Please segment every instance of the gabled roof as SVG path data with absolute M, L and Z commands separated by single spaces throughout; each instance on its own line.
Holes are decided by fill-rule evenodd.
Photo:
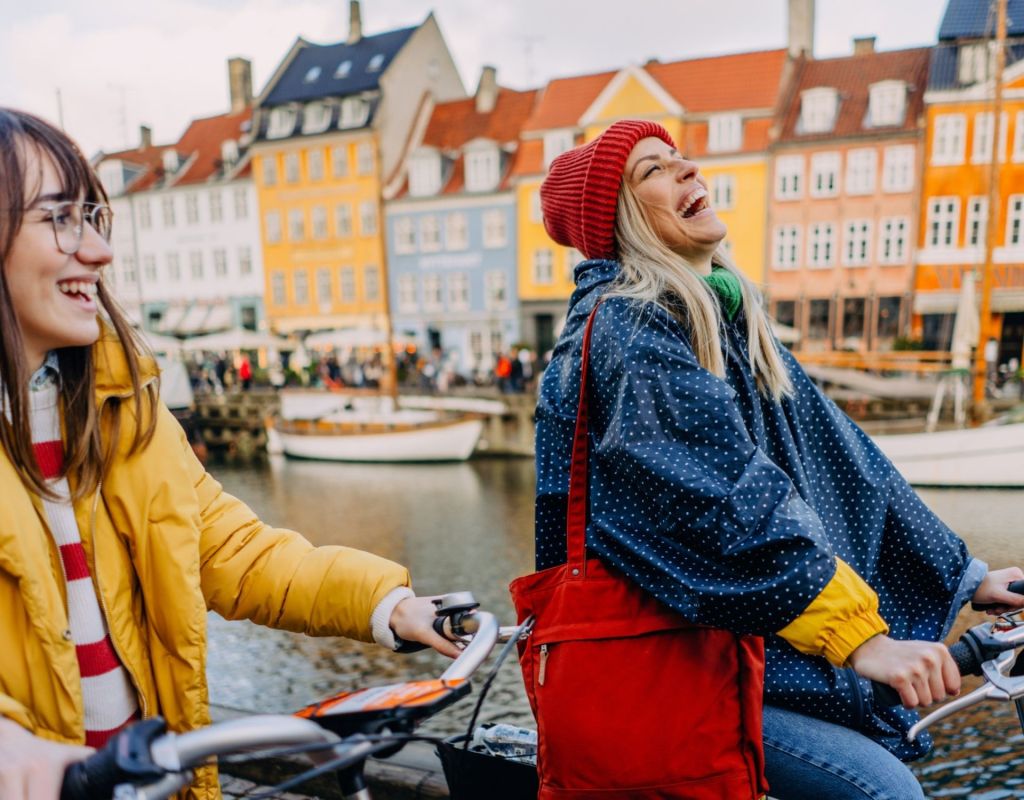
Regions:
M 252 115 L 251 109 L 247 108 L 241 111 L 192 121 L 175 148 L 187 165 L 186 169 L 176 177 L 175 186 L 205 182 L 222 170 L 221 147 L 223 142 L 230 139 L 237 142 L 246 131 Z
M 643 68 L 681 104 L 687 114 L 709 113 L 754 108 L 774 109 L 777 101 L 787 56 L 786 49 L 779 49 L 684 60 L 667 63 L 650 62 Z
M 938 34 L 938 40 L 962 38 L 992 37 L 995 33 L 996 17 L 993 9 L 990 15 L 990 8 L 993 4 L 988 0 L 949 0 Z M 1008 35 L 1024 34 L 1024 0 L 1007 0 L 1007 29 Z
M 162 173 L 163 153 L 173 145 L 167 144 L 135 148 L 109 153 L 103 153 L 97 162 L 97 166 L 106 161 L 121 161 L 129 167 L 129 171 L 133 174 L 124 187 L 125 194 L 148 189 L 156 182 Z
M 352 45 L 344 42 L 326 45 L 319 45 L 300 40 L 300 46 L 293 59 L 276 79 L 276 83 L 262 100 L 261 106 L 266 107 L 327 97 L 341 97 L 378 88 L 380 77 L 418 27 L 411 27 L 364 37 Z M 339 76 L 338 69 L 344 62 L 350 62 L 347 72 Z M 320 73 L 312 80 L 307 80 L 318 67 Z M 378 56 L 374 70 L 369 68 Z
M 609 71 L 594 74 L 551 80 L 542 90 L 533 112 L 523 126 L 523 132 L 538 132 L 555 129 L 576 127 L 581 117 L 609 82 L 615 76 L 617 71 Z
M 838 138 L 882 131 L 892 133 L 916 130 L 923 107 L 923 97 L 927 76 L 930 48 L 914 48 L 887 52 L 875 52 L 823 60 L 803 60 L 798 68 L 791 101 L 782 105 L 783 117 L 779 141 L 797 141 Z M 902 124 L 880 128 L 867 127 L 870 85 L 890 79 L 908 83 L 907 104 Z M 836 89 L 839 95 L 838 111 L 834 127 L 828 132 L 799 134 L 795 131 L 800 117 L 800 98 L 803 91 L 826 87 Z

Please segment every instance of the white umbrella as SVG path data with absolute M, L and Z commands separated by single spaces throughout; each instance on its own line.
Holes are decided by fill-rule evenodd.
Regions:
M 969 369 L 971 364 L 971 352 L 977 345 L 980 332 L 979 316 L 976 302 L 975 279 L 973 271 L 965 271 L 961 280 L 961 287 L 956 312 L 951 343 L 952 365 L 953 369 Z
M 266 348 L 279 349 L 284 345 L 284 340 L 272 334 L 244 329 L 234 329 L 191 338 L 183 342 L 183 349 L 190 352 L 203 351 L 224 351 L 257 350 Z
M 162 353 L 170 355 L 177 355 L 182 349 L 182 341 L 176 338 L 159 334 L 151 331 L 139 330 L 138 333 L 146 342 L 154 353 Z

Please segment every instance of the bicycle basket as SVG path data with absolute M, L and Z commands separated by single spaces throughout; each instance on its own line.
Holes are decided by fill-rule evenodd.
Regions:
M 451 800 L 478 800 L 485 797 L 489 800 L 536 800 L 538 792 L 538 780 L 536 768 L 533 764 L 521 762 L 491 754 L 463 748 L 467 735 L 449 737 L 436 747 L 449 788 Z

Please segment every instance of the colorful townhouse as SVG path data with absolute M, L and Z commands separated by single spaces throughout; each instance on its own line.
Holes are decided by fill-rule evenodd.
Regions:
M 989 333 L 999 342 L 997 364 L 1005 364 L 1015 358 L 1020 362 L 1024 345 L 1024 56 L 1019 41 L 1024 32 L 1024 2 L 1010 1 L 1006 66 L 1003 76 L 995 76 L 991 45 L 995 22 L 984 0 L 950 0 L 940 27 L 938 45 L 933 48 L 926 93 L 927 139 L 924 163 L 920 233 L 915 286 L 914 333 L 926 349 L 949 349 L 962 274 L 970 270 L 979 274 L 984 262 L 994 125 L 994 78 L 1003 81 L 1003 102 L 997 151 L 999 159 L 991 302 L 992 318 Z
M 520 152 L 519 132 L 532 110 L 537 91 L 515 91 L 498 86 L 494 67 L 484 67 L 474 97 L 442 103 L 426 103 L 398 179 L 385 189 L 389 287 L 393 329 L 430 351 L 438 347 L 454 362 L 455 370 L 464 375 L 490 375 L 497 356 L 521 339 L 516 284 L 516 200 L 510 177 Z
M 442 102 L 466 96 L 461 80 L 433 14 L 418 26 L 363 36 L 359 2 L 350 3 L 350 31 L 347 41 L 320 46 L 298 38 L 258 98 L 253 123 L 253 172 L 257 189 L 266 280 L 266 307 L 271 327 L 279 332 L 356 328 L 384 331 L 387 325 L 386 261 L 382 200 L 383 185 L 398 168 L 419 110 L 428 96 Z
M 263 275 L 256 200 L 247 145 L 252 114 L 251 65 L 245 59 L 231 59 L 228 64 L 231 100 L 231 112 L 192 121 L 178 142 L 154 147 L 148 128 L 142 128 L 139 148 L 101 155 L 94 160 L 100 177 L 110 197 L 115 219 L 113 236 L 116 259 L 109 274 L 117 294 L 134 318 L 148 330 L 183 337 L 231 328 L 258 329 L 263 323 Z
M 787 95 L 779 108 L 778 135 L 772 147 L 766 280 L 773 317 L 801 332 L 800 348 L 807 350 L 874 350 L 891 348 L 896 338 L 905 333 L 909 318 L 920 199 L 920 168 L 923 139 L 923 99 L 930 50 L 924 48 L 876 52 L 873 38 L 854 39 L 853 56 L 798 62 Z

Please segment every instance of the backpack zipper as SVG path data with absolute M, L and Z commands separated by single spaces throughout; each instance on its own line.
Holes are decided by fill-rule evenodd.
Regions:
M 543 643 L 540 647 L 540 659 L 538 677 L 538 683 L 540 686 L 544 686 L 547 660 L 549 653 L 549 646 Z

